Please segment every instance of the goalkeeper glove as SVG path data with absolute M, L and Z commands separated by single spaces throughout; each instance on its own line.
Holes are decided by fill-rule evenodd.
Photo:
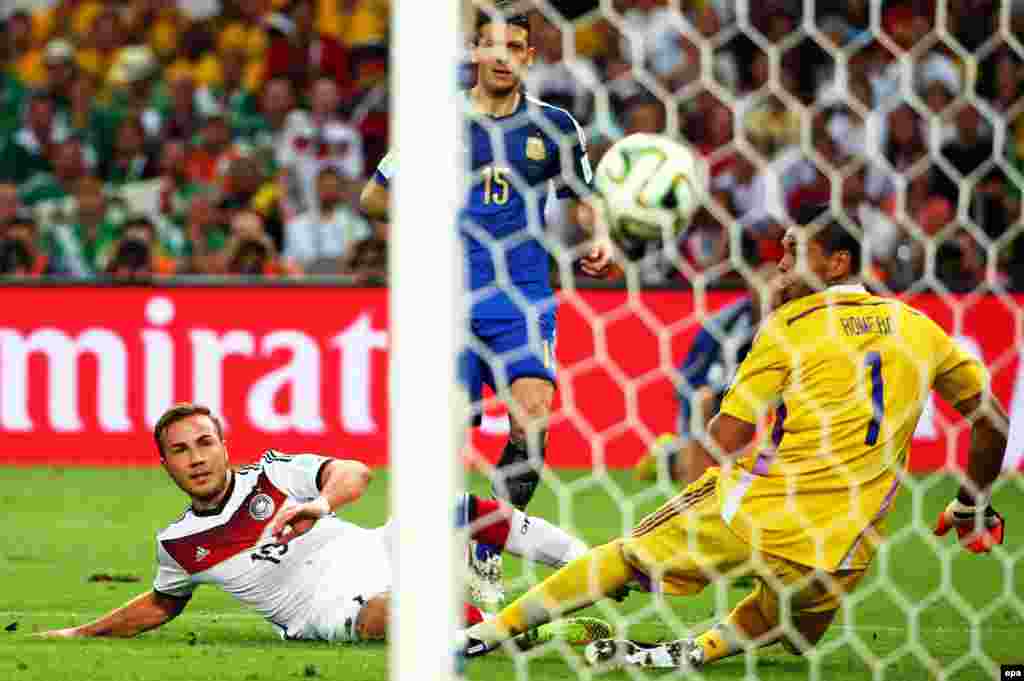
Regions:
M 934 530 L 935 536 L 944 536 L 950 529 L 955 528 L 962 545 L 973 553 L 987 553 L 995 545 L 1004 543 L 1004 522 L 1002 516 L 987 504 L 979 516 L 979 510 L 972 499 L 966 497 L 970 503 L 964 501 L 966 495 L 960 494 L 946 508 L 940 515 Z

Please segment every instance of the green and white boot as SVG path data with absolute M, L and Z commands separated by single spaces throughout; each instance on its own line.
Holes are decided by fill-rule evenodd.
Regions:
M 559 640 L 571 645 L 585 645 L 590 644 L 600 639 L 609 637 L 612 633 L 612 629 L 608 623 L 598 618 L 592 617 L 571 617 L 553 621 L 533 629 L 515 638 L 515 643 L 523 651 L 555 640 Z

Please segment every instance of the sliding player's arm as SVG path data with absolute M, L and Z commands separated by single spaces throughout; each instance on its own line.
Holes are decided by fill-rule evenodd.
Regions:
M 54 638 L 101 637 L 132 637 L 143 632 L 162 626 L 179 615 L 189 602 L 189 598 L 179 598 L 153 591 L 149 591 L 133 599 L 123 606 L 92 622 L 75 627 L 44 632 L 40 636 Z
M 700 477 L 707 468 L 728 463 L 743 455 L 756 436 L 758 424 L 763 416 L 779 403 L 788 371 L 788 358 L 781 335 L 769 318 L 758 333 L 750 351 L 738 369 L 737 374 L 724 398 L 719 412 L 711 421 L 704 437 L 694 439 L 694 446 L 689 449 L 688 461 L 683 462 L 686 485 Z
M 385 222 L 389 220 L 390 192 L 389 188 L 390 182 L 397 168 L 397 157 L 394 151 L 389 151 L 378 165 L 374 174 L 364 187 L 360 196 L 360 207 L 363 213 L 372 219 Z
M 272 525 L 272 535 L 284 544 L 309 531 L 319 519 L 336 509 L 356 501 L 363 495 L 372 479 L 372 473 L 366 465 L 358 461 L 334 459 L 305 454 L 274 464 L 274 471 L 271 476 L 284 482 L 281 486 L 293 497 L 310 499 L 300 504 L 285 507 L 279 512 Z
M 941 537 L 955 527 L 963 545 L 974 553 L 988 552 L 993 545 L 1003 543 L 1004 519 L 990 506 L 991 488 L 1001 472 L 1007 444 L 1008 417 L 999 401 L 991 394 L 987 370 L 982 364 L 951 339 L 943 338 L 948 354 L 938 369 L 934 385 L 937 392 L 971 423 L 971 438 L 965 482 L 961 486 L 957 496 L 940 515 L 934 532 Z

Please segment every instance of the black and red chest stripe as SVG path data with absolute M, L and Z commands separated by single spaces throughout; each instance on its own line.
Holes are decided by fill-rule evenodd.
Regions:
M 210 529 L 178 538 L 161 541 L 163 547 L 178 564 L 190 574 L 205 571 L 256 545 L 264 531 L 286 499 L 286 495 L 269 481 L 264 473 L 260 473 L 255 485 L 238 506 L 226 523 Z M 253 499 L 262 494 L 269 496 L 273 501 L 273 512 L 260 519 L 252 511 Z M 267 509 L 267 504 L 258 504 L 258 508 Z

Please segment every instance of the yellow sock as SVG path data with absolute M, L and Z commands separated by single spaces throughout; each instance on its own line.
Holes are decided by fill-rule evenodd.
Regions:
M 621 543 L 616 541 L 591 550 L 555 573 L 502 610 L 491 620 L 474 625 L 468 632 L 470 637 L 489 643 L 496 643 L 548 622 L 555 618 L 588 606 L 622 587 L 633 578 L 632 569 L 622 556 Z
M 768 607 L 769 613 L 764 612 L 766 605 L 775 605 L 760 582 L 753 592 L 746 597 L 734 608 L 725 621 L 693 639 L 703 650 L 705 664 L 742 652 L 744 642 L 758 639 L 777 626 L 777 607 Z M 768 645 L 769 641 L 762 641 L 760 645 Z
M 722 625 L 718 625 L 696 637 L 695 643 L 703 649 L 703 663 L 706 664 L 737 653 L 741 650 L 734 636 L 726 634 Z

